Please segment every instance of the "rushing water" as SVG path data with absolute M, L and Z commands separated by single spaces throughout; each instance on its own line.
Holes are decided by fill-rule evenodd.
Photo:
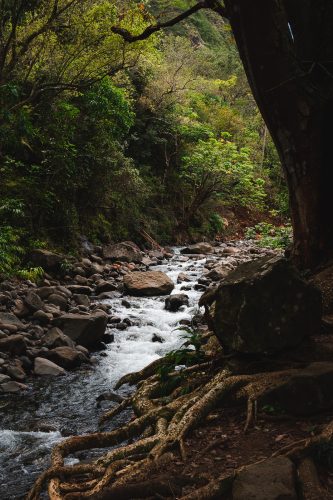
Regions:
M 202 273 L 205 259 L 191 259 L 185 262 L 178 253 L 172 260 L 154 268 L 165 272 L 172 278 L 176 285 L 173 293 L 179 293 L 182 284 L 176 284 L 178 273 L 185 272 L 190 276 L 191 282 L 185 284 L 191 286 L 191 290 L 185 292 L 189 297 L 189 307 L 183 306 L 179 312 L 174 313 L 164 310 L 164 297 L 154 297 L 146 298 L 126 297 L 132 307 L 126 308 L 122 303 L 122 299 L 111 299 L 112 314 L 122 319 L 129 318 L 132 325 L 124 331 L 110 330 L 115 336 L 114 342 L 108 345 L 106 350 L 96 355 L 95 367 L 70 373 L 63 377 L 34 379 L 30 384 L 29 389 L 24 395 L 3 396 L 0 400 L 1 423 L 0 438 L 0 500 L 23 499 L 37 475 L 47 467 L 51 448 L 65 436 L 97 431 L 98 416 L 115 403 L 103 402 L 99 408 L 96 403 L 96 397 L 105 392 L 110 392 L 119 378 L 125 374 L 142 369 L 146 365 L 173 349 L 178 348 L 183 341 L 181 337 L 183 333 L 178 328 L 180 319 L 191 319 L 196 310 L 198 299 L 201 293 L 193 288 Z M 125 385 L 118 393 L 125 394 L 130 389 Z M 155 333 L 163 342 L 152 342 Z M 119 420 L 112 425 L 120 424 Z

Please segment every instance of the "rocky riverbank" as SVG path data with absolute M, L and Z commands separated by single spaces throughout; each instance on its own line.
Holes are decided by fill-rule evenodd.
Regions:
M 94 362 L 91 352 L 102 349 L 113 340 L 113 335 L 107 332 L 112 329 L 125 330 L 132 324 L 130 318 L 117 318 L 112 309 L 112 299 L 123 297 L 122 304 L 131 308 L 125 295 L 144 296 L 166 295 L 166 310 L 175 311 L 189 302 L 186 293 L 192 286 L 186 273 L 178 273 L 177 282 L 182 284 L 180 293 L 168 297 L 175 285 L 163 272 L 150 270 L 155 266 L 166 262 L 174 255 L 171 249 L 142 252 L 132 241 L 101 247 L 89 245 L 81 259 L 74 259 L 43 250 L 35 250 L 30 257 L 31 262 L 45 270 L 44 278 L 37 284 L 27 281 L 5 281 L 0 284 L 0 391 L 4 393 L 19 392 L 27 388 L 26 381 L 31 376 L 61 376 L 66 372 Z M 199 243 L 182 249 L 180 259 L 184 262 L 192 258 L 207 257 L 204 273 L 194 286 L 196 290 L 203 291 L 212 286 L 240 263 L 273 252 L 260 249 L 249 243 L 232 243 L 213 246 L 207 243 Z

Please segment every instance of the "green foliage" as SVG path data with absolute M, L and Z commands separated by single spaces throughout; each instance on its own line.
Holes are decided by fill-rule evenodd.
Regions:
M 20 239 L 21 235 L 19 231 L 14 228 L 10 226 L 4 226 L 0 228 L 0 277 L 8 277 L 14 274 L 19 264 L 24 251 L 23 247 L 20 244 Z
M 16 272 L 17 276 L 25 280 L 29 280 L 35 283 L 39 283 L 43 277 L 44 275 L 44 269 L 40 267 L 33 267 L 35 268 L 21 269 Z
M 276 249 L 284 249 L 291 243 L 292 239 L 292 228 L 290 224 L 279 226 L 275 226 L 270 223 L 262 222 L 251 228 L 247 228 L 246 233 L 246 239 L 255 239 L 258 245 L 262 247 L 266 247 Z
M 225 205 L 237 205 L 262 209 L 265 196 L 264 185 L 264 180 L 256 175 L 255 168 L 250 158 L 248 149 L 244 148 L 238 149 L 236 144 L 226 139 L 217 140 L 212 138 L 207 141 L 200 140 L 192 149 L 189 155 L 183 157 L 183 164 L 181 172 L 181 176 L 191 193 L 189 209 L 192 213 L 213 198 L 220 198 Z
M 185 332 L 181 337 L 185 340 L 179 349 L 171 351 L 164 357 L 164 363 L 156 370 L 160 380 L 159 394 L 169 395 L 179 384 L 185 380 L 185 376 L 181 369 L 175 372 L 178 366 L 182 367 L 183 366 L 187 367 L 198 363 L 203 360 L 204 355 L 202 348 L 201 338 L 200 333 L 191 329 L 186 327 L 183 327 L 178 329 Z
M 155 21 L 154 15 L 163 15 L 166 3 L 159 0 L 146 2 L 107 0 L 70 1 L 64 0 L 40 0 L 36 2 L 1 2 L 0 16 L 3 20 L 0 40 L 4 57 L 0 72 L 0 201 L 0 225 L 25 236 L 12 242 L 4 249 L 3 274 L 18 268 L 20 257 L 15 246 L 55 246 L 69 250 L 74 249 L 79 235 L 83 233 L 96 243 L 135 238 L 142 226 L 161 243 L 175 242 L 179 234 L 212 237 L 223 232 L 223 221 L 219 215 L 220 208 L 241 206 L 251 210 L 273 209 L 287 215 L 287 195 L 277 156 L 271 140 L 264 146 L 263 124 L 248 87 L 228 25 L 213 14 L 202 12 L 164 34 L 160 33 L 144 41 L 128 44 L 112 32 L 111 26 L 118 25 L 136 34 Z M 192 2 L 179 0 L 172 7 L 178 13 Z

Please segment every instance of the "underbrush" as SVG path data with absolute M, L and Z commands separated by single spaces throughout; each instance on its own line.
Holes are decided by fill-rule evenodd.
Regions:
M 290 245 L 292 241 L 292 229 L 291 224 L 287 224 L 278 226 L 274 226 L 272 223 L 262 222 L 252 227 L 247 228 L 245 235 L 246 239 L 256 240 L 256 243 L 261 247 L 271 248 L 276 249 L 284 249 Z

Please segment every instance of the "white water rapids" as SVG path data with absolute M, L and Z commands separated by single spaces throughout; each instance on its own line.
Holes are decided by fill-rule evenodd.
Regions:
M 96 431 L 99 415 L 116 403 L 107 402 L 98 409 L 96 405 L 96 397 L 104 392 L 110 392 L 119 378 L 125 374 L 138 370 L 172 350 L 182 346 L 184 332 L 179 329 L 180 320 L 192 318 L 196 311 L 198 299 L 202 292 L 194 290 L 194 285 L 202 274 L 206 259 L 190 259 L 186 261 L 177 252 L 171 261 L 152 269 L 166 272 L 175 283 L 173 294 L 179 293 L 182 285 L 188 285 L 192 288 L 184 292 L 189 296 L 189 307 L 183 306 L 179 312 L 167 312 L 164 307 L 165 297 L 126 297 L 132 307 L 126 308 L 122 303 L 122 298 L 109 300 L 112 307 L 112 314 L 122 319 L 128 318 L 132 324 L 124 331 L 114 329 L 108 331 L 114 334 L 114 342 L 108 345 L 106 350 L 96 356 L 97 362 L 93 369 L 80 370 L 59 378 L 44 378 L 32 380 L 29 391 L 24 395 L 4 396 L 0 400 L 0 409 L 2 420 L 0 435 L 0 500 L 22 499 L 38 475 L 48 464 L 50 449 L 65 436 Z M 192 281 L 176 285 L 177 277 L 180 272 L 186 272 Z M 163 342 L 152 342 L 153 335 L 158 336 Z M 118 392 L 125 395 L 129 389 L 125 386 Z M 113 425 L 120 424 L 119 418 Z

